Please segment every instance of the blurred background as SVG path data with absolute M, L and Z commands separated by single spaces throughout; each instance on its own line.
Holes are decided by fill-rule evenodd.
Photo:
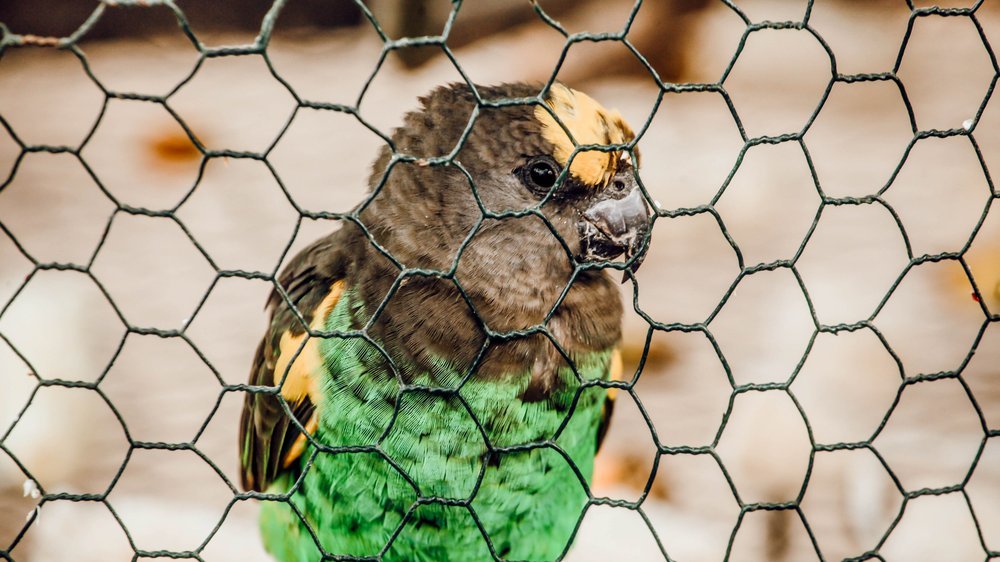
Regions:
M 619 392 L 615 419 L 596 468 L 594 495 L 641 502 L 642 511 L 596 506 L 587 511 L 569 560 L 651 560 L 706 561 L 838 560 L 877 553 L 890 562 L 1000 560 L 1000 206 L 991 175 L 1000 170 L 1000 110 L 991 95 L 998 71 L 991 45 L 1000 44 L 1000 11 L 988 0 L 974 11 L 941 15 L 920 1 L 651 0 L 641 3 L 628 29 L 629 43 L 648 60 L 648 69 L 619 41 L 572 43 L 525 2 L 465 1 L 452 23 L 448 44 L 461 71 L 475 84 L 547 80 L 558 66 L 557 78 L 620 110 L 641 134 L 642 181 L 660 211 L 646 264 L 622 295 L 665 329 L 654 331 L 634 396 Z M 266 55 L 202 56 L 216 47 L 253 44 L 270 5 L 266 0 L 175 1 L 191 26 L 185 34 L 172 8 L 156 2 L 98 4 L 66 0 L 0 2 L 0 385 L 0 549 L 16 561 L 130 561 L 137 550 L 198 551 L 206 561 L 267 561 L 257 540 L 254 502 L 232 502 L 238 471 L 236 431 L 243 395 L 223 387 L 243 383 L 266 320 L 262 308 L 270 283 L 217 274 L 223 270 L 274 272 L 282 260 L 337 224 L 302 218 L 299 211 L 348 211 L 365 195 L 369 165 L 383 141 L 350 114 L 309 108 L 328 103 L 354 106 L 371 127 L 388 133 L 431 87 L 463 78 L 438 46 L 389 51 L 365 14 L 352 1 L 290 0 L 277 18 Z M 370 9 L 388 38 L 440 34 L 454 5 L 444 0 L 371 0 Z M 537 2 L 567 32 L 621 32 L 637 6 L 627 0 Z M 634 373 L 651 326 L 633 309 L 626 320 L 625 358 Z M 233 157 L 203 158 L 202 148 L 234 151 Z M 150 441 L 183 444 L 175 451 L 147 448 Z M 932 3 L 968 9 L 971 0 Z M 101 501 L 59 500 L 63 492 Z M 51 47 L 71 35 L 75 49 Z M 267 152 L 266 163 L 238 155 Z M 155 330 L 178 330 L 182 337 L 160 337 Z

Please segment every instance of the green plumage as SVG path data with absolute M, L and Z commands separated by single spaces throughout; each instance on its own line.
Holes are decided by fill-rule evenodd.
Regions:
M 550 440 L 567 418 L 580 385 L 570 367 L 559 369 L 557 387 L 546 401 L 525 402 L 521 397 L 531 378 L 530 372 L 512 373 L 505 380 L 468 380 L 460 390 L 469 410 L 457 396 L 420 390 L 401 393 L 397 380 L 384 371 L 384 360 L 376 348 L 362 338 L 331 338 L 322 340 L 321 400 L 316 441 L 334 447 L 380 446 L 412 479 L 420 493 L 377 452 L 318 453 L 310 445 L 298 461 L 305 474 L 293 490 L 297 471 L 282 474 L 267 491 L 289 496 L 327 553 L 338 555 L 378 556 L 406 516 L 407 521 L 383 559 L 405 561 L 469 561 L 491 559 L 487 545 L 469 510 L 462 505 L 417 504 L 418 497 L 464 501 L 469 499 L 498 556 L 514 560 L 552 560 L 564 551 L 588 497 L 566 458 L 550 447 L 501 454 L 491 459 L 483 436 L 468 410 L 474 412 L 494 447 L 508 447 Z M 264 502 L 260 522 L 266 548 L 279 560 L 304 562 L 322 558 L 305 523 L 286 502 Z M 555 440 L 587 480 L 591 478 L 598 426 L 606 393 L 598 387 L 581 392 L 570 421 Z M 324 324 L 329 331 L 352 329 L 362 308 L 356 291 L 346 290 Z M 586 379 L 607 377 L 611 349 L 574 359 L 579 374 Z M 437 372 L 414 375 L 410 385 L 438 386 L 442 380 L 460 382 L 464 374 L 453 370 L 442 357 Z M 394 403 L 399 400 L 398 416 L 393 420 Z

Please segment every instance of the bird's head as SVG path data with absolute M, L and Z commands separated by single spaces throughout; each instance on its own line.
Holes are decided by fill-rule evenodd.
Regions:
M 636 136 L 618 112 L 604 108 L 590 96 L 555 83 L 538 102 L 539 87 L 519 83 L 477 88 L 482 104 L 464 83 L 441 87 L 421 99 L 422 108 L 407 115 L 403 126 L 394 132 L 395 158 L 387 148 L 375 164 L 372 183 L 375 194 L 361 216 L 376 241 L 407 267 L 448 271 L 457 263 L 457 278 L 465 285 L 525 286 L 515 295 L 524 309 L 543 308 L 565 285 L 580 264 L 584 276 L 605 276 L 595 270 L 620 257 L 634 271 L 640 264 L 650 228 L 650 212 L 637 181 L 638 151 L 629 149 Z

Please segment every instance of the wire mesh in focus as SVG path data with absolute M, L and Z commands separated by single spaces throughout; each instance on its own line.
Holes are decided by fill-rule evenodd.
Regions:
M 990 232 L 997 193 L 978 133 L 996 84 L 998 64 L 981 19 L 982 1 L 965 8 L 920 7 L 909 1 L 897 51 L 885 72 L 844 73 L 837 62 L 842 43 L 828 42 L 813 16 L 825 3 L 809 1 L 787 21 L 759 19 L 741 2 L 719 2 L 743 30 L 717 81 L 667 82 L 631 40 L 632 24 L 651 4 L 637 0 L 613 32 L 575 31 L 533 2 L 534 17 L 560 36 L 562 51 L 539 95 L 540 101 L 572 54 L 593 44 L 624 47 L 655 87 L 655 96 L 635 130 L 646 161 L 667 158 L 643 148 L 657 121 L 685 96 L 709 95 L 731 120 L 728 142 L 736 147 L 732 163 L 712 171 L 710 197 L 662 194 L 642 172 L 644 194 L 657 211 L 650 251 L 678 242 L 667 235 L 679 221 L 698 221 L 734 274 L 713 281 L 705 310 L 684 319 L 645 305 L 659 293 L 661 280 L 644 273 L 631 279 L 633 320 L 643 321 L 640 365 L 659 339 L 697 341 L 723 379 L 725 398 L 706 442 L 677 443 L 657 418 L 664 413 L 647 405 L 642 368 L 627 382 L 584 385 L 620 389 L 618 403 L 647 427 L 653 462 L 637 471 L 638 493 L 628 499 L 602 496 L 581 485 L 588 502 L 579 519 L 576 540 L 602 540 L 585 523 L 592 512 L 626 510 L 662 560 L 688 560 L 679 527 L 658 526 L 657 484 L 685 462 L 710 475 L 734 507 L 717 551 L 728 560 L 749 532 L 779 536 L 762 547 L 769 560 L 787 556 L 787 534 L 798 532 L 817 559 L 886 559 L 894 536 L 913 537 L 940 524 L 923 506 L 941 500 L 936 510 L 962 519 L 957 536 L 972 536 L 975 559 L 999 558 L 996 515 L 969 490 L 994 458 L 999 429 L 989 404 L 999 399 L 965 373 L 976 367 L 995 380 L 996 372 L 977 364 L 977 352 L 991 350 L 1000 303 L 1000 279 L 991 272 L 990 248 L 980 232 Z M 369 71 L 357 79 L 357 97 L 335 101 L 301 93 L 269 50 L 286 3 L 277 0 L 269 8 L 253 41 L 235 46 L 206 45 L 174 2 L 102 2 L 76 31 L 65 37 L 35 36 L 1 26 L 0 62 L 23 51 L 57 53 L 60 72 L 81 72 L 74 86 L 88 92 L 92 121 L 62 106 L 61 131 L 29 137 L 19 132 L 19 116 L 0 105 L 0 119 L 13 160 L 0 171 L 0 224 L 19 276 L 1 296 L 0 338 L 30 373 L 12 424 L 0 427 L 0 445 L 34 505 L 0 552 L 8 560 L 28 559 L 18 546 L 61 505 L 81 504 L 121 530 L 121 539 L 136 557 L 204 558 L 231 514 L 261 500 L 261 494 L 240 491 L 222 462 L 202 452 L 201 437 L 232 422 L 217 414 L 247 392 L 277 392 L 247 387 L 244 372 L 223 372 L 206 348 L 198 318 L 211 308 L 227 309 L 213 297 L 243 281 L 277 287 L 278 263 L 339 222 L 362 223 L 349 195 L 336 210 L 285 178 L 296 171 L 279 164 L 286 144 L 308 120 L 326 123 L 308 134 L 336 136 L 337 149 L 367 162 L 375 153 L 355 153 L 356 136 L 392 146 L 372 86 L 401 51 L 435 48 L 451 76 L 477 93 L 477 73 L 448 42 L 465 6 L 455 0 L 439 36 L 391 38 L 365 3 L 352 3 L 381 44 Z M 94 70 L 85 41 L 109 10 L 157 11 L 175 19 L 185 41 L 190 71 L 164 81 L 160 93 L 120 89 Z M 129 529 L 147 507 L 122 509 L 114 490 L 157 486 L 133 481 L 128 466 L 143 466 L 153 480 L 159 463 L 182 456 L 190 471 L 222 483 L 199 519 L 201 538 L 184 550 L 150 548 Z M 53 410 L 78 411 L 122 430 L 115 449 L 103 451 L 89 490 L 48 490 L 38 460 L 21 460 L 33 428 L 44 422 L 31 406 L 45 400 Z M 819 134 L 839 125 L 826 115 L 850 115 L 870 97 L 897 97 L 894 134 L 907 138 L 897 157 L 886 159 L 877 185 L 826 182 Z M 806 505 L 835 455 L 865 456 L 860 470 L 882 483 L 860 488 L 860 500 L 887 504 L 892 518 L 848 549 L 829 547 L 810 522 L 830 504 Z M 136 364 L 149 361 L 202 374 L 183 400 L 201 419 L 178 433 L 158 432 L 154 423 L 140 428 L 119 406 L 135 394 L 116 394 L 117 369 L 132 353 Z M 128 120 L 120 101 L 165 123 L 157 151 L 181 180 L 157 193 L 109 181 L 122 159 L 101 159 L 87 148 L 101 142 L 112 119 Z M 910 92 L 924 87 L 911 43 L 927 28 L 980 44 L 981 88 L 967 88 L 950 100 L 961 120 Z M 785 120 L 767 118 L 767 97 L 744 86 L 773 79 L 754 72 L 755 45 L 778 36 L 821 59 L 824 77 L 811 86 L 815 99 L 787 111 Z M 244 134 L 238 127 L 204 136 L 197 131 L 212 115 L 182 112 L 176 106 L 198 105 L 203 73 L 238 66 L 243 85 L 267 89 L 278 103 L 256 114 L 275 134 Z M 879 409 L 843 407 L 836 415 L 874 421 L 869 433 L 853 434 L 810 422 L 810 407 L 824 408 L 824 396 L 803 396 L 801 377 L 847 377 L 822 371 L 838 352 L 836 343 L 850 338 L 866 350 L 851 368 L 862 372 L 876 364 L 894 372 L 893 380 L 855 379 L 847 401 L 864 406 L 877 394 Z M 916 438 L 907 456 L 885 444 L 888 434 L 925 423 L 920 403 L 963 404 L 948 418 L 954 432 L 939 450 L 966 463 L 960 473 L 923 479 L 900 467 L 929 461 Z M 203 192 L 220 198 L 274 198 L 260 219 L 292 225 L 261 233 L 249 228 L 226 231 L 235 239 L 257 241 L 278 259 L 246 264 L 237 245 L 203 241 L 216 232 L 203 226 L 222 213 Z M 870 277 L 863 267 L 824 262 L 824 248 L 836 246 L 853 227 L 849 212 L 897 231 L 899 237 L 855 240 L 848 243 L 903 252 L 893 274 Z M 122 326 L 115 333 L 51 334 L 49 326 L 12 330 L 40 315 L 58 319 L 78 301 L 97 302 L 102 320 Z M 56 193 L 65 210 L 3 211 L 4 198 L 33 201 L 18 176 L 53 165 L 52 185 L 87 186 Z M 949 305 L 975 321 L 955 329 L 932 304 L 916 307 L 933 275 L 959 287 L 963 300 Z M 911 327 L 938 324 L 968 345 L 941 362 L 909 341 Z M 809 443 L 782 477 L 797 481 L 791 489 L 769 490 L 754 458 L 783 455 L 785 441 Z M 788 167 L 790 185 L 812 190 L 774 188 L 772 195 L 794 203 L 797 213 L 783 213 L 773 201 L 759 201 L 761 171 L 774 161 Z M 178 308 L 158 306 L 154 289 L 145 305 L 118 306 L 116 295 L 142 283 L 177 287 Z M 775 337 L 761 361 L 741 343 L 752 323 L 764 333 L 785 322 L 793 338 Z M 978 166 L 983 180 L 943 186 L 930 196 L 919 190 L 923 180 L 948 181 L 947 165 Z M 58 355 L 97 354 L 97 373 L 83 368 L 50 378 L 46 364 Z M 847 301 L 857 296 L 839 278 L 862 278 L 881 288 L 864 313 L 851 315 Z M 41 221 L 89 251 L 24 239 Z M 231 179 L 266 175 L 267 187 L 247 194 Z M 187 246 L 178 263 L 157 259 L 159 247 Z M 759 419 L 762 411 L 802 421 L 801 428 Z M 749 453 L 738 446 L 742 428 L 757 436 Z M 795 305 L 767 300 L 777 286 Z M 453 166 L 453 154 L 429 161 L 430 166 Z M 491 556 L 503 560 L 478 522 Z M 925 197 L 930 203 L 914 210 L 908 198 Z M 220 111 L 231 102 L 224 94 L 213 102 Z M 774 240 L 758 244 L 756 232 L 768 232 Z M 534 446 L 559 451 L 554 439 Z M 979 201 L 973 211 L 952 201 Z M 423 273 L 403 270 L 397 282 Z M 86 210 L 87 221 L 66 220 Z M 473 500 L 457 506 L 475 513 Z M 929 237 L 937 228 L 955 235 Z M 844 144 L 865 142 L 861 133 Z M 393 153 L 403 163 L 413 156 Z

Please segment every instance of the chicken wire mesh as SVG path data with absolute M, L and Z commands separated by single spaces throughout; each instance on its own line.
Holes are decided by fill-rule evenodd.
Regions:
M 27 480 L 25 492 L 39 501 L 17 534 L 0 551 L 5 560 L 19 559 L 16 548 L 32 527 L 44 519 L 45 506 L 58 501 L 102 503 L 124 532 L 136 558 L 203 558 L 202 554 L 238 503 L 259 500 L 291 503 L 288 496 L 241 491 L 220 466 L 199 448 L 199 438 L 214 416 L 210 414 L 190 442 L 144 441 L 131 435 L 128 422 L 102 384 L 131 334 L 182 340 L 214 374 L 223 390 L 215 400 L 214 412 L 227 394 L 259 393 L 280 396 L 280 389 L 239 384 L 225 380 L 186 329 L 164 329 L 131 323 L 93 268 L 117 219 L 124 216 L 170 220 L 214 269 L 214 280 L 195 308 L 195 317 L 221 279 L 236 278 L 268 282 L 290 304 L 285 288 L 278 282 L 278 270 L 252 271 L 222 267 L 179 215 L 178 210 L 197 192 L 207 165 L 214 160 L 254 160 L 266 166 L 299 218 L 282 255 L 286 258 L 304 220 L 348 221 L 365 230 L 358 210 L 347 212 L 311 211 L 300 205 L 268 159 L 299 113 L 307 109 L 348 115 L 393 148 L 393 162 L 418 162 L 418 158 L 396 152 L 387 133 L 367 120 L 359 109 L 371 84 L 392 52 L 417 47 L 439 48 L 480 103 L 472 115 L 488 107 L 542 102 L 574 44 L 615 42 L 626 48 L 658 87 L 656 99 L 644 123 L 638 124 L 636 141 L 625 146 L 578 146 L 576 151 L 642 148 L 643 138 L 670 93 L 709 92 L 723 97 L 743 143 L 734 165 L 707 204 L 673 208 L 660 205 L 644 185 L 642 191 L 655 211 L 654 222 L 701 215 L 712 218 L 738 264 L 739 272 L 703 322 L 664 322 L 642 310 L 639 281 L 628 273 L 633 289 L 632 307 L 648 326 L 635 374 L 622 381 L 581 381 L 577 397 L 593 386 L 620 391 L 619 401 L 632 399 L 640 411 L 657 450 L 652 469 L 635 501 L 596 495 L 556 439 L 510 448 L 488 446 L 492 452 L 514 452 L 539 448 L 555 450 L 569 462 L 588 499 L 562 556 L 566 556 L 589 510 L 604 506 L 634 511 L 650 532 L 663 559 L 674 560 L 671 545 L 644 510 L 658 472 L 675 457 L 700 456 L 715 462 L 738 508 L 723 555 L 728 560 L 745 519 L 756 512 L 782 512 L 799 520 L 818 559 L 830 559 L 815 535 L 803 505 L 818 453 L 863 450 L 873 454 L 902 498 L 889 526 L 850 560 L 887 560 L 881 551 L 914 501 L 925 496 L 956 496 L 968 507 L 984 560 L 1000 557 L 967 489 L 991 439 L 999 436 L 964 374 L 991 324 L 1000 319 L 987 305 L 998 287 L 983 286 L 966 258 L 999 195 L 975 133 L 994 90 L 1000 67 L 979 18 L 982 1 L 965 8 L 920 7 L 908 0 L 909 17 L 891 72 L 848 74 L 839 73 L 835 51 L 810 23 L 815 1 L 807 1 L 800 21 L 753 21 L 736 1 L 722 1 L 746 26 L 727 67 L 717 81 L 704 83 L 667 83 L 630 40 L 630 29 L 644 2 L 636 0 L 619 32 L 571 32 L 538 3 L 531 3 L 536 16 L 564 38 L 563 53 L 537 98 L 530 100 L 484 100 L 449 46 L 447 38 L 464 2 L 455 0 L 440 35 L 391 39 L 364 2 L 354 3 L 382 42 L 381 54 L 352 105 L 306 99 L 285 79 L 269 58 L 269 43 L 286 2 L 276 0 L 262 19 L 259 34 L 251 44 L 214 47 L 201 42 L 178 5 L 168 0 L 102 1 L 80 27 L 67 37 L 21 35 L 1 24 L 0 58 L 17 49 L 37 47 L 71 52 L 104 98 L 101 112 L 79 145 L 30 144 L 19 136 L 8 115 L 0 115 L 0 122 L 17 147 L 17 156 L 0 190 L 0 194 L 14 182 L 24 158 L 35 153 L 64 154 L 76 158 L 113 207 L 90 258 L 82 262 L 42 261 L 19 242 L 17 229 L 1 221 L 0 228 L 32 268 L 0 309 L 1 320 L 36 275 L 49 270 L 78 272 L 95 285 L 126 329 L 111 360 L 93 381 L 45 377 L 9 332 L 0 332 L 0 337 L 31 370 L 38 384 L 9 427 L 0 427 L 0 447 Z M 51 492 L 45 488 L 7 442 L 40 390 L 47 387 L 83 388 L 99 396 L 119 421 L 128 441 L 128 452 L 106 490 L 98 493 Z M 877 206 L 889 212 L 905 247 L 906 261 L 869 316 L 850 323 L 822 323 L 798 264 L 828 208 Z M 147 550 L 137 543 L 109 497 L 134 452 L 145 450 L 187 451 L 196 455 L 224 481 L 233 497 L 204 542 L 191 550 Z M 169 113 L 201 155 L 199 175 L 179 203 L 165 210 L 131 205 L 105 185 L 83 151 L 101 126 L 109 101 L 118 99 L 155 104 Z M 885 82 L 898 90 L 913 135 L 885 183 L 867 196 L 831 196 L 823 189 L 805 137 L 825 108 L 835 87 Z M 871 436 L 859 441 L 820 442 L 815 436 L 809 415 L 792 387 L 820 336 L 871 332 L 895 365 L 899 378 L 895 394 Z M 756 263 L 748 260 L 717 207 L 751 150 L 761 145 L 797 146 L 802 152 L 819 201 L 811 223 L 791 258 Z M 296 109 L 263 151 L 209 148 L 170 103 L 208 60 L 260 56 L 272 77 L 294 98 Z M 982 317 L 971 345 L 956 368 L 933 372 L 910 372 L 875 320 L 913 270 L 938 261 L 960 265 Z M 821 46 L 829 60 L 829 78 L 816 107 L 796 132 L 751 136 L 726 85 L 751 37 L 773 30 L 793 30 L 809 34 Z M 875 443 L 910 387 L 956 381 L 973 408 L 981 434 L 967 470 L 959 481 L 940 486 L 907 487 Z M 789 271 L 808 308 L 813 328 L 804 351 L 787 378 L 778 382 L 741 382 L 727 361 L 726 346 L 713 335 L 713 324 L 745 280 L 773 271 Z M 649 348 L 658 333 L 703 333 L 725 373 L 730 389 L 728 403 L 713 439 L 706 445 L 673 445 L 663 442 L 637 388 Z M 902 169 L 921 141 L 929 139 L 967 139 L 987 181 L 971 232 L 956 249 L 932 253 L 915 251 L 912 228 L 908 228 L 889 197 Z M 900 71 L 916 23 L 927 18 L 952 18 L 970 22 L 989 59 L 993 76 L 973 115 L 958 128 L 921 129 Z M 144 9 L 155 6 L 168 8 L 199 55 L 190 72 L 164 95 L 119 91 L 106 86 L 91 69 L 86 52 L 78 45 L 110 8 Z M 718 449 L 741 395 L 775 392 L 788 397 L 807 430 L 810 447 L 807 472 L 791 501 L 751 501 L 744 497 Z M 468 510 L 494 560 L 504 559 L 476 514 L 474 502 L 481 478 L 469 498 L 461 500 L 421 495 L 419 484 L 378 445 L 355 449 L 312 444 L 322 452 L 366 452 L 378 454 L 411 485 L 418 496 L 381 552 L 369 558 L 327 552 L 323 559 L 374 560 L 386 555 L 417 509 L 427 503 Z M 437 276 L 453 281 L 461 249 L 449 272 L 407 269 L 386 252 L 401 271 L 387 300 L 410 276 Z M 460 392 L 407 384 L 400 378 L 400 394 L 429 391 L 454 396 L 463 404 L 484 436 L 486 431 Z M 455 157 L 471 130 L 472 119 L 453 152 L 443 157 L 420 159 L 421 165 L 462 167 Z M 543 334 L 558 348 L 559 344 L 545 325 L 514 334 L 497 333 L 482 325 L 491 340 Z M 365 331 L 349 334 L 310 332 L 313 337 L 360 337 L 378 347 Z M 480 224 L 488 218 L 513 217 L 519 213 L 494 214 L 481 206 Z M 281 401 L 287 416 L 296 420 L 287 402 Z M 522 213 L 545 218 L 536 208 Z M 367 199 L 377 197 L 381 185 Z

